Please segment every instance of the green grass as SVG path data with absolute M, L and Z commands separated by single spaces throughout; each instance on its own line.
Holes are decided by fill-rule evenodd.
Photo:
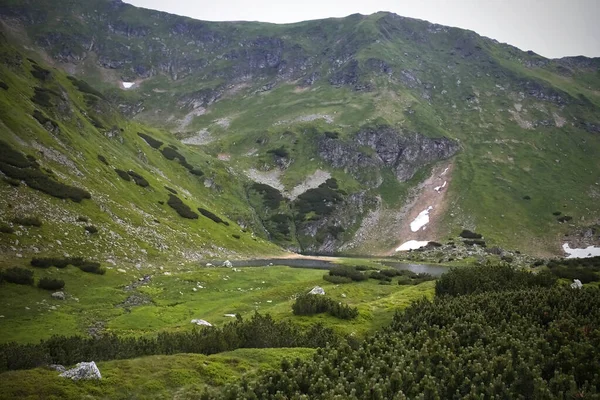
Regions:
M 84 273 L 73 266 L 61 270 L 53 267 L 45 270 L 35 269 L 35 280 L 47 276 L 64 280 L 67 299 L 63 301 L 52 299 L 47 291 L 38 288 L 6 283 L 0 285 L 0 315 L 4 315 L 0 329 L 0 341 L 34 342 L 56 335 L 86 335 L 89 327 L 97 321 L 102 321 L 107 332 L 123 335 L 152 335 L 161 330 L 191 330 L 191 319 L 204 319 L 219 327 L 232 320 L 227 314 L 239 314 L 249 318 L 255 311 L 306 325 L 316 322 L 322 322 L 343 334 L 355 334 L 361 336 L 378 328 L 390 321 L 395 310 L 406 306 L 410 301 L 433 296 L 433 284 L 429 282 L 414 286 L 380 285 L 374 280 L 336 286 L 321 279 L 326 271 L 275 266 L 242 268 L 239 273 L 227 268 L 204 268 L 189 264 L 182 267 L 171 266 L 169 276 L 157 269 L 138 271 L 129 265 L 127 274 L 112 269 L 102 276 Z M 293 316 L 291 310 L 294 295 L 307 292 L 317 285 L 323 287 L 328 295 L 336 300 L 358 308 L 360 313 L 357 319 L 347 322 L 325 315 L 306 317 Z M 153 273 L 151 282 L 128 292 L 122 288 L 148 273 Z M 132 293 L 147 299 L 146 304 L 126 308 L 122 304 Z M 354 265 L 363 264 L 359 259 Z
M 310 358 L 315 350 L 302 348 L 288 348 L 286 349 L 242 349 L 209 356 L 194 354 L 181 354 L 169 356 L 152 356 L 135 359 L 101 362 L 97 364 L 102 376 L 101 381 L 83 381 L 75 382 L 58 376 L 58 372 L 42 368 L 32 370 L 7 372 L 0 375 L 0 399 L 86 399 L 170 399 L 174 398 L 187 399 L 197 398 L 203 391 L 205 387 L 217 388 L 237 382 L 243 375 L 251 379 L 259 372 L 278 368 L 284 358 L 290 360 Z

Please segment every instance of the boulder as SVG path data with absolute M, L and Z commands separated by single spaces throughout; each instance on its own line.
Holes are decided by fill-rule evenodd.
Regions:
M 51 294 L 51 297 L 54 299 L 61 300 L 65 300 L 65 293 L 61 291 L 59 291 Z
M 75 381 L 80 380 L 101 379 L 101 374 L 94 361 L 89 362 L 82 362 L 78 363 L 75 367 L 60 374 L 60 377 L 69 378 Z
M 573 283 L 570 285 L 572 289 L 581 289 L 583 286 L 581 281 L 577 279 L 574 279 Z
M 323 288 L 319 286 L 315 286 L 308 294 L 319 295 L 325 295 L 325 292 Z
M 234 267 L 233 266 L 232 264 L 229 260 L 225 260 L 227 261 L 224 261 L 222 265 L 225 267 L 230 268 Z
M 192 318 L 191 323 L 194 324 L 202 326 L 211 326 L 213 325 L 205 320 L 201 319 L 193 319 Z
M 66 369 L 63 365 L 57 364 L 51 364 L 47 367 L 58 372 L 62 373 L 66 371 Z

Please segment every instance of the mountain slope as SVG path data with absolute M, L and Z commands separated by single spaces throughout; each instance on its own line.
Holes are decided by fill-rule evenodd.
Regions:
M 331 252 L 385 253 L 409 239 L 445 241 L 465 228 L 482 233 L 490 244 L 507 246 L 543 255 L 558 253 L 563 235 L 575 235 L 599 224 L 600 130 L 600 60 L 581 57 L 551 60 L 479 36 L 472 32 L 383 13 L 284 25 L 238 22 L 205 22 L 134 7 L 118 1 L 63 1 L 58 9 L 49 2 L 2 0 L 1 19 L 7 36 L 41 55 L 55 65 L 95 85 L 113 106 L 138 123 L 149 123 L 172 132 L 175 137 L 159 136 L 165 141 L 179 139 L 191 145 L 199 156 L 226 166 L 244 182 L 247 176 L 258 183 L 244 185 L 248 203 L 237 203 L 249 213 L 257 212 L 255 231 L 288 248 L 304 251 Z M 433 211 L 429 225 L 415 233 L 407 228 L 413 217 L 434 204 L 426 202 L 432 189 L 422 183 L 442 166 L 448 168 L 444 199 Z M 557 222 L 557 213 L 573 218 L 567 223 Z M 593 234 L 586 243 L 600 240 Z M 219 203 L 224 212 L 230 202 Z

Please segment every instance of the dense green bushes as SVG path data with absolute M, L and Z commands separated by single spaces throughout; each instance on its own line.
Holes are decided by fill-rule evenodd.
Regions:
M 556 281 L 556 277 L 548 272 L 541 272 L 536 274 L 507 265 L 499 265 L 497 266 L 465 267 L 452 268 L 448 273 L 444 274 L 437 280 L 435 291 L 437 296 L 444 295 L 454 296 L 493 291 L 500 291 L 510 289 L 522 289 L 534 287 L 552 287 Z
M 265 206 L 273 210 L 279 208 L 280 204 L 284 199 L 281 193 L 276 189 L 268 185 L 260 183 L 254 183 L 251 187 L 251 189 L 262 195 L 263 201 Z
M 173 161 L 173 160 L 177 159 L 181 165 L 185 168 L 192 174 L 198 176 L 203 176 L 204 174 L 202 170 L 193 166 L 187 162 L 186 158 L 178 152 L 176 148 L 173 145 L 165 147 L 160 151 L 162 155 L 169 160 Z
M 42 222 L 38 217 L 32 216 L 17 216 L 12 219 L 13 223 L 18 225 L 25 226 L 40 227 L 42 226 Z
M 357 282 L 367 280 L 368 276 L 364 274 L 360 271 L 356 269 L 356 267 L 349 266 L 345 266 L 341 265 L 342 266 L 336 266 L 332 267 L 329 271 L 329 275 L 334 276 L 345 277 Z
M 292 308 L 294 315 L 313 315 L 323 313 L 328 313 L 336 318 L 345 319 L 352 319 L 358 317 L 358 309 L 335 301 L 323 295 L 303 294 L 296 297 L 296 299 L 292 306 Z
M 259 378 L 246 379 L 217 393 L 206 393 L 204 398 L 235 399 L 350 399 L 546 399 L 597 398 L 600 379 L 597 367 L 600 363 L 600 290 L 594 287 L 575 290 L 564 288 L 523 287 L 516 279 L 508 279 L 502 292 L 489 292 L 455 297 L 443 296 L 432 301 L 422 300 L 414 303 L 401 313 L 397 313 L 391 325 L 353 348 L 345 343 L 318 350 L 311 361 L 283 362 L 279 370 L 266 372 Z M 471 276 L 478 280 L 475 273 L 485 274 L 490 271 L 473 269 Z
M 459 236 L 466 239 L 482 239 L 483 235 L 479 234 L 466 229 L 462 231 Z
M 579 258 L 556 260 L 550 260 L 547 265 L 550 272 L 560 278 L 572 280 L 577 279 L 584 283 L 600 281 L 600 257 Z
M 131 181 L 131 178 L 129 174 L 125 171 L 118 169 L 113 170 L 115 171 L 120 178 L 126 181 Z
M 105 99 L 104 95 L 95 89 L 86 82 L 87 81 L 80 80 L 72 76 L 68 76 L 68 78 L 77 89 L 81 92 L 85 94 L 90 94 L 102 99 Z
M 54 291 L 64 288 L 65 284 L 66 283 L 62 280 L 49 278 L 41 278 L 38 283 L 38 287 L 42 289 Z
M 213 213 L 203 208 L 198 208 L 198 211 L 204 216 L 212 220 L 212 221 L 216 223 L 220 223 L 224 225 L 229 226 L 228 222 L 223 220 L 219 217 Z
M 299 196 L 294 203 L 294 205 L 297 210 L 299 219 L 303 219 L 306 214 L 313 212 L 318 215 L 328 215 L 333 211 L 334 205 L 342 201 L 343 199 L 341 195 L 335 190 L 330 187 L 329 179 L 327 182 L 322 184 L 316 188 L 308 190 Z
M 171 188 L 167 186 L 164 186 L 165 189 L 175 195 L 179 194 L 178 193 L 176 190 Z
M 153 138 L 153 137 L 144 133 L 138 132 L 137 134 L 146 141 L 148 145 L 155 149 L 159 149 L 163 144 L 163 142 Z
M 277 157 L 283 158 L 287 158 L 289 156 L 289 152 L 287 150 L 284 146 L 280 146 L 279 148 L 271 149 L 266 152 L 269 154 L 271 154 Z
M 54 180 L 54 178 L 45 174 L 39 167 L 36 161 L 29 160 L 21 153 L 15 150 L 7 143 L 0 140 L 0 171 L 10 178 L 24 181 L 31 188 L 61 199 L 70 199 L 76 202 L 91 198 L 90 193 L 85 190 L 67 185 Z
M 131 170 L 130 169 L 127 173 L 131 176 L 137 186 L 146 187 L 150 186 L 148 181 L 143 177 L 139 174 Z
M 52 74 L 50 70 L 43 68 L 36 64 L 32 64 L 32 68 L 30 72 L 31 72 L 32 76 L 36 78 L 41 81 L 46 81 L 50 79 Z
M 0 224 L 0 233 L 3 233 L 10 234 L 14 233 L 14 229 L 10 226 L 4 224 Z
M 348 277 L 344 276 L 331 275 L 327 274 L 323 275 L 323 279 L 331 283 L 338 284 L 342 284 L 351 283 L 352 279 Z
M 89 225 L 84 228 L 89 234 L 94 234 L 98 232 L 98 228 L 93 225 Z
M 99 161 L 108 166 L 110 165 L 107 160 L 104 156 L 99 154 L 97 157 Z
M 86 261 L 80 257 L 69 257 L 65 258 L 53 257 L 34 257 L 30 262 L 31 266 L 39 268 L 48 268 L 52 266 L 59 268 L 64 268 L 68 266 L 68 265 L 79 266 L 83 265 Z
M 194 212 L 180 199 L 177 196 L 170 194 L 167 203 L 170 207 L 174 209 L 181 217 L 189 219 L 198 219 L 199 215 Z
M 33 275 L 33 271 L 26 269 L 18 267 L 13 267 L 2 271 L 1 273 L 2 279 L 9 283 L 13 283 L 23 285 L 33 285 L 34 281 Z
M 133 358 L 150 355 L 164 354 L 191 353 L 212 354 L 242 348 L 318 347 L 322 347 L 339 341 L 333 330 L 319 324 L 303 329 L 287 321 L 276 322 L 268 315 L 256 314 L 246 321 L 240 318 L 221 327 L 201 327 L 185 332 L 162 332 L 154 337 L 120 337 L 110 334 L 95 339 L 78 336 L 68 337 L 56 336 L 37 344 L 22 344 L 12 343 L 0 344 L 0 372 L 18 369 L 26 369 L 49 364 L 73 365 L 83 360 L 103 361 L 108 360 Z
M 103 267 L 102 269 L 100 262 L 84 261 L 81 265 L 77 265 L 78 268 L 84 272 L 91 273 L 99 275 L 104 275 L 106 271 Z

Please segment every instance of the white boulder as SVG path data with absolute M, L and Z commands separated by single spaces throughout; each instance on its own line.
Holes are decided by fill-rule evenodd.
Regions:
M 319 286 L 315 286 L 308 294 L 319 295 L 325 295 L 325 292 L 323 288 Z
M 223 267 L 231 268 L 233 267 L 232 263 L 228 260 L 227 260 L 225 261 L 224 261 L 222 265 L 223 265 Z
M 51 294 L 51 297 L 54 299 L 61 300 L 65 300 L 65 293 L 61 291 L 59 291 Z
M 101 374 L 94 361 L 89 362 L 82 362 L 78 363 L 75 367 L 60 374 L 59 377 L 69 378 L 75 381 L 80 380 L 101 379 Z
M 193 319 L 192 318 L 191 323 L 194 324 L 202 326 L 211 326 L 213 325 L 205 320 L 201 319 Z
M 577 279 L 574 279 L 573 283 L 570 285 L 572 289 L 581 289 L 583 286 L 581 281 Z

